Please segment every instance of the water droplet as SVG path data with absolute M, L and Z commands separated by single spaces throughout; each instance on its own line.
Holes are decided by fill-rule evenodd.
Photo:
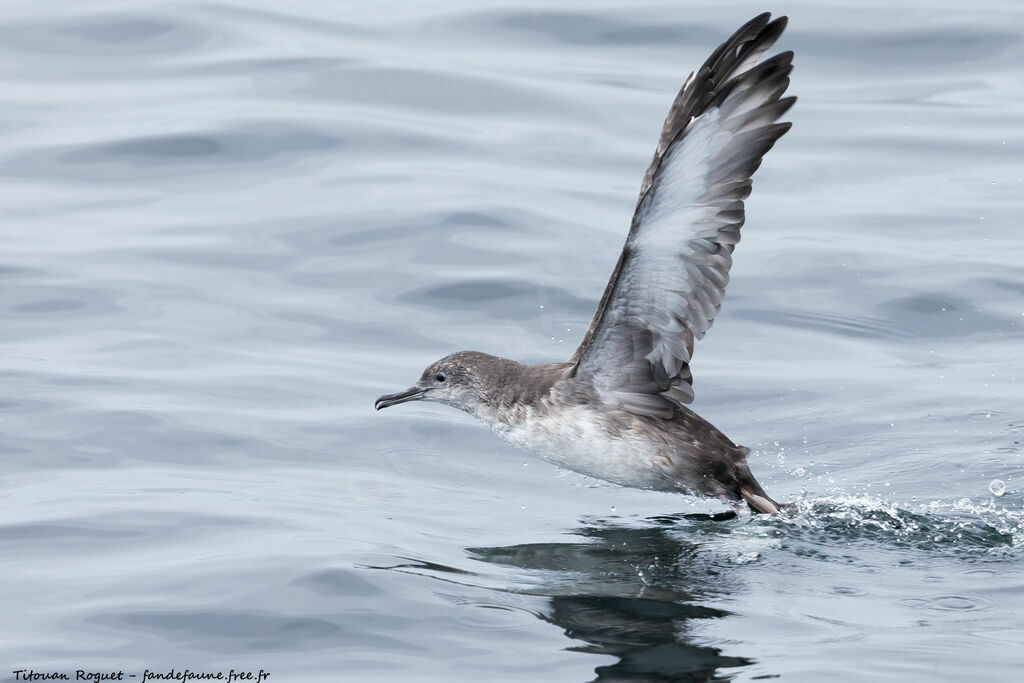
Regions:
M 733 562 L 737 564 L 748 564 L 757 561 L 760 556 L 759 552 L 752 551 L 751 552 L 739 553 L 733 557 Z
M 616 512 L 616 506 L 614 505 L 611 506 L 611 511 L 612 513 Z
M 1006 489 L 1006 485 L 1002 480 L 998 479 L 994 479 L 989 483 L 988 487 L 991 493 L 997 497 L 1001 496 L 1005 493 Z
M 801 467 L 797 467 L 794 471 L 794 472 L 797 476 L 802 477 L 806 475 L 806 471 L 805 468 Z

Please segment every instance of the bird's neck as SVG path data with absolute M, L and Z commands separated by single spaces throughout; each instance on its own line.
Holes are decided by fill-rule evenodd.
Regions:
M 531 413 L 550 403 L 555 385 L 566 378 L 571 367 L 569 363 L 523 364 L 516 363 L 504 372 L 485 393 L 485 397 L 475 412 L 477 417 L 495 429 L 518 424 Z

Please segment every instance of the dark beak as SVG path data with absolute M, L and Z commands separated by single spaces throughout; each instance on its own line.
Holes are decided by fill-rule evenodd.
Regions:
M 375 401 L 375 409 L 377 410 L 410 401 L 418 400 L 422 399 L 427 390 L 415 386 L 405 391 L 389 395 L 382 396 Z

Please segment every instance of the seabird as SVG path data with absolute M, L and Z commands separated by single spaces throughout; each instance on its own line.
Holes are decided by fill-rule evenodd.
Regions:
M 737 505 L 744 500 L 755 512 L 776 513 L 780 507 L 755 480 L 745 459 L 750 449 L 735 444 L 714 426 L 686 407 L 694 398 L 690 365 L 694 341 L 704 337 L 720 308 L 744 217 L 744 199 L 751 193 L 751 178 L 765 155 L 792 124 L 777 121 L 797 99 L 783 96 L 789 84 L 793 53 L 789 51 L 759 60 L 784 31 L 788 18 L 763 14 L 746 23 L 712 53 L 702 67 L 688 78 L 669 109 L 652 162 L 645 173 L 626 242 L 590 326 L 577 350 L 567 362 L 526 364 L 476 351 L 455 352 L 429 365 L 412 388 L 376 399 L 376 409 L 419 399 L 451 405 L 478 418 L 508 442 L 567 469 L 624 486 L 713 496 Z

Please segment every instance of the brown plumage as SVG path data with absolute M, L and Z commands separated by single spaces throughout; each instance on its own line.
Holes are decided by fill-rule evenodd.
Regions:
M 652 162 L 645 173 L 628 237 L 587 333 L 569 362 L 527 365 L 477 352 L 457 352 L 431 365 L 411 390 L 378 399 L 377 408 L 417 399 L 440 401 L 474 414 L 508 441 L 573 470 L 629 486 L 696 493 L 745 503 L 758 512 L 778 512 L 778 507 L 755 480 L 746 462 L 747 451 L 685 406 L 694 399 L 690 363 L 694 344 L 711 326 L 723 300 L 734 250 L 745 218 L 744 201 L 751 191 L 751 178 L 766 153 L 791 125 L 776 122 L 796 100 L 785 96 L 794 55 L 788 51 L 758 62 L 786 28 L 785 16 L 772 21 L 766 12 L 747 23 L 716 49 L 701 68 L 690 76 L 670 107 Z

